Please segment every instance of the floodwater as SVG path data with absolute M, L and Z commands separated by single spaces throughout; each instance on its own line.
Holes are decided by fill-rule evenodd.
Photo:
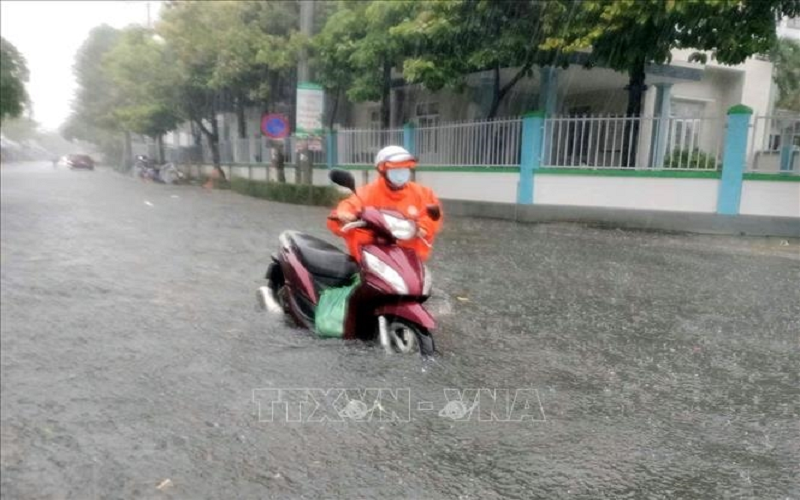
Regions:
M 354 498 L 483 499 L 508 498 L 800 498 L 800 241 L 713 237 L 597 229 L 575 225 L 526 225 L 486 220 L 448 219 L 430 264 L 435 276 L 438 358 L 426 362 L 417 357 L 386 357 L 379 349 L 362 343 L 318 339 L 254 308 L 254 293 L 282 228 L 298 228 L 326 238 L 323 209 L 270 203 L 227 192 L 146 184 L 109 171 L 73 172 L 39 163 L 2 166 L 2 497 L 27 498 Z M 372 412 L 357 418 L 337 418 L 342 390 L 361 391 Z M 276 393 L 289 404 L 270 406 Z

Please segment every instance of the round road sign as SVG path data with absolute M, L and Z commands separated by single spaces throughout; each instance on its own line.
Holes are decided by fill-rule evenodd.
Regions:
M 274 139 L 281 139 L 287 137 L 289 134 L 289 128 L 288 121 L 285 116 L 278 114 L 266 114 L 262 117 L 261 124 L 261 129 L 263 134 L 268 137 Z

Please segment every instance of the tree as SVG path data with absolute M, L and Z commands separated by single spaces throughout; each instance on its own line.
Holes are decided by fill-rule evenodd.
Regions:
M 202 133 L 205 138 L 212 155 L 212 162 L 217 173 L 224 179 L 225 175 L 220 166 L 218 113 L 222 110 L 223 91 L 213 82 L 214 72 L 219 59 L 219 51 L 225 42 L 219 38 L 215 25 L 230 4 L 218 2 L 169 2 L 163 8 L 162 20 L 158 24 L 156 30 L 167 42 L 174 54 L 177 77 L 175 81 L 175 107 L 181 117 L 191 121 Z
M 0 38 L 0 121 L 8 117 L 13 118 L 19 117 L 28 103 L 28 95 L 25 88 L 29 75 L 25 59 L 14 46 L 4 38 Z
M 176 85 L 178 92 L 177 108 L 183 117 L 193 122 L 206 138 L 216 170 L 225 177 L 220 167 L 218 114 L 223 111 L 240 110 L 240 126 L 244 121 L 241 112 L 246 104 L 274 100 L 281 92 L 296 60 L 296 53 L 303 40 L 296 35 L 297 2 L 208 2 L 188 1 L 166 3 L 162 20 L 156 28 L 174 53 L 179 76 Z
M 771 54 L 771 59 L 774 64 L 774 79 L 778 87 L 779 93 L 779 97 L 776 103 L 777 108 L 798 112 L 800 112 L 800 43 L 793 40 L 784 38 L 779 40 Z
M 689 48 L 710 52 L 719 63 L 734 65 L 757 53 L 768 53 L 775 42 L 775 23 L 782 15 L 793 16 L 800 14 L 800 2 L 794 0 L 574 0 L 561 0 L 553 4 L 564 10 L 573 12 L 561 33 L 548 36 L 542 48 L 570 51 L 591 48 L 590 62 L 629 74 L 627 116 L 640 117 L 645 86 L 645 73 L 647 65 L 660 65 L 670 62 L 673 48 Z M 632 120 L 629 126 L 634 128 L 624 135 L 634 139 L 622 147 L 627 151 L 637 151 L 638 123 Z M 704 61 L 707 56 L 697 52 L 693 60 Z M 634 155 L 625 155 L 632 160 Z
M 151 30 L 138 27 L 132 27 L 124 30 L 120 39 L 103 59 L 103 69 L 117 89 L 118 105 L 112 114 L 124 129 L 138 134 L 150 136 L 156 140 L 159 146 L 159 161 L 164 162 L 162 136 L 174 128 L 179 122 L 174 99 L 174 86 L 177 76 L 163 41 L 153 35 Z
M 315 60 L 323 86 L 337 93 L 343 89 L 349 98 L 356 102 L 369 101 L 380 101 L 381 127 L 388 128 L 390 124 L 391 69 L 400 66 L 405 55 L 402 40 L 392 35 L 391 29 L 409 17 L 418 8 L 416 2 L 407 0 L 362 2 L 358 1 L 344 1 L 339 4 L 339 10 L 329 17 L 321 32 L 315 39 Z
M 239 119 L 239 133 L 241 138 L 247 137 L 243 112 L 246 106 L 259 105 L 271 107 L 278 103 L 285 107 L 289 107 L 294 85 L 294 74 L 298 52 L 307 42 L 298 30 L 299 20 L 298 3 L 293 1 L 278 2 L 233 2 L 227 12 L 228 16 L 218 20 L 216 27 L 225 43 L 221 48 L 219 63 L 214 71 L 213 84 L 219 88 L 229 89 L 233 98 L 233 104 Z
M 91 30 L 86 40 L 78 50 L 73 67 L 78 87 L 72 107 L 72 112 L 66 123 L 61 128 L 61 134 L 68 140 L 80 139 L 97 145 L 107 158 L 113 158 L 122 155 L 123 165 L 130 166 L 130 135 L 123 129 L 114 113 L 119 102 L 117 88 L 103 67 L 102 63 L 105 56 L 116 44 L 121 34 L 120 31 L 107 25 L 102 25 Z
M 490 70 L 493 75 L 492 102 L 486 118 L 494 118 L 503 100 L 522 78 L 531 75 L 535 65 L 563 65 L 568 62 L 561 51 L 540 49 L 546 36 L 556 33 L 561 20 L 568 12 L 554 1 L 523 0 L 512 2 L 500 2 L 489 0 L 456 0 L 445 2 L 423 2 L 418 4 L 414 17 L 406 20 L 391 29 L 391 35 L 400 39 L 408 56 L 403 63 L 403 75 L 410 83 L 421 83 L 434 92 L 445 87 L 457 90 L 463 89 L 467 74 Z M 503 84 L 501 78 L 501 68 L 514 68 L 514 73 L 510 80 Z
M 316 78 L 329 94 L 333 94 L 334 104 L 328 118 L 328 127 L 332 129 L 337 112 L 341 96 L 351 87 L 358 70 L 352 62 L 351 58 L 360 28 L 360 18 L 354 10 L 347 8 L 341 8 L 332 13 L 327 19 L 321 31 L 313 39 L 313 57 L 312 61 L 315 72 Z

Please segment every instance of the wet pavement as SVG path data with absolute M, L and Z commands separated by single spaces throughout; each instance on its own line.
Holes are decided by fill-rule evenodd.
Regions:
M 387 357 L 371 345 L 318 338 L 254 309 L 254 293 L 281 229 L 298 228 L 326 238 L 323 209 L 269 203 L 228 192 L 145 184 L 109 171 L 73 172 L 40 164 L 2 166 L 2 426 L 2 498 L 417 498 L 421 499 L 568 498 L 800 498 L 800 242 L 760 238 L 726 238 L 461 219 L 447 220 L 433 257 L 440 356 L 427 362 L 415 357 Z M 341 403 L 362 398 L 371 413 L 340 415 Z M 276 393 L 288 403 L 270 406 Z

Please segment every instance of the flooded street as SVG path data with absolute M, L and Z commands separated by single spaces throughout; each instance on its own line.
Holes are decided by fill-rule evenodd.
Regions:
M 148 184 L 105 170 L 74 172 L 43 163 L 2 165 L 2 496 L 9 499 L 178 498 L 347 498 L 484 499 L 509 498 L 709 498 L 800 499 L 800 242 L 774 239 L 712 237 L 598 229 L 574 225 L 525 225 L 489 220 L 447 219 L 430 264 L 434 277 L 438 358 L 387 357 L 370 344 L 319 339 L 255 309 L 254 295 L 281 230 L 293 227 L 333 241 L 324 224 L 328 210 L 266 202 L 229 192 Z M 267 421 L 271 390 L 310 388 L 330 405 L 338 390 L 388 389 L 396 392 L 395 411 L 407 403 L 409 418 L 291 422 L 277 412 Z M 488 392 L 507 389 L 529 405 L 514 405 L 509 418 L 487 418 Z M 474 410 L 457 416 L 442 411 L 456 393 Z

